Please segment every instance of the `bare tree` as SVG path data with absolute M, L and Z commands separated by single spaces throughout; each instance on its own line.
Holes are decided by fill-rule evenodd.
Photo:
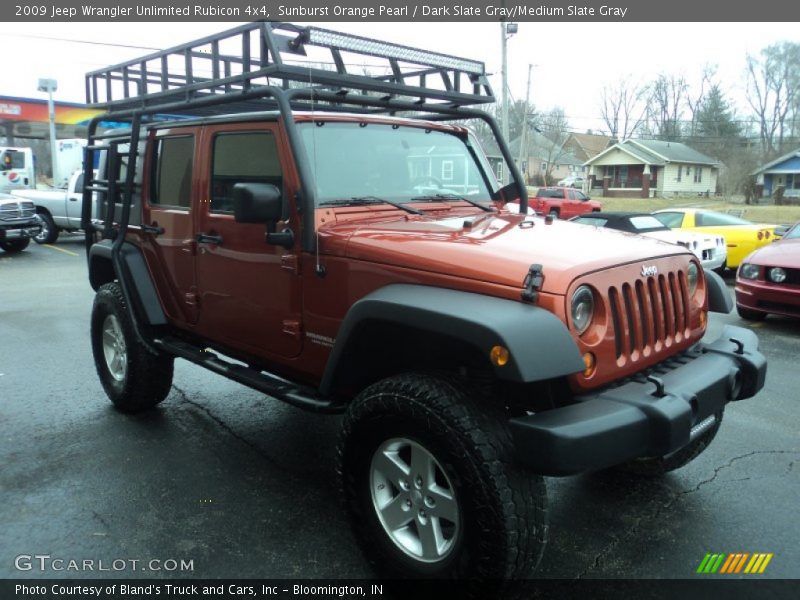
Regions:
M 635 134 L 642 124 L 645 117 L 647 105 L 644 101 L 647 95 L 647 88 L 627 79 L 620 79 L 616 84 L 604 86 L 601 93 L 600 105 L 601 115 L 603 119 L 611 137 L 619 140 L 626 139 Z
M 537 120 L 536 128 L 546 140 L 544 147 L 540 148 L 541 157 L 546 164 L 544 178 L 545 186 L 551 183 L 553 170 L 558 161 L 569 152 L 563 147 L 569 135 L 569 123 L 562 108 L 556 107 L 540 116 Z
M 691 116 L 690 126 L 688 134 L 692 137 L 696 136 L 698 131 L 698 120 L 702 109 L 706 101 L 709 88 L 713 87 L 717 69 L 716 65 L 706 64 L 703 69 L 699 86 L 694 90 L 694 94 L 690 93 L 688 87 L 686 93 L 686 100 Z
M 796 111 L 800 102 L 798 87 L 800 83 L 800 43 L 782 42 L 768 47 L 762 50 L 759 57 L 747 55 L 747 99 L 756 116 L 764 159 L 777 155 L 783 149 L 785 138 L 791 135 L 796 128 L 794 122 L 799 116 Z
M 678 76 L 661 74 L 649 86 L 647 117 L 647 129 L 650 134 L 665 140 L 678 140 L 682 134 L 682 118 L 687 102 L 688 85 L 683 75 Z

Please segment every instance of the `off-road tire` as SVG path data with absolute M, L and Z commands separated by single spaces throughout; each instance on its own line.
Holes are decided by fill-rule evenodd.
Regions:
M 737 304 L 736 308 L 739 316 L 743 319 L 750 321 L 763 321 L 767 317 L 767 313 L 759 311 L 746 308 L 741 306 Z
M 7 253 L 11 254 L 20 252 L 26 249 L 30 242 L 30 238 L 25 238 L 21 239 L 11 240 L 0 242 L 0 247 Z
M 548 215 L 554 219 L 559 219 L 560 217 L 560 212 L 557 208 L 552 208 L 548 213 Z
M 58 240 L 59 235 L 59 231 L 50 214 L 42 211 L 37 213 L 37 215 L 41 221 L 42 227 L 41 232 L 33 238 L 36 243 L 41 244 L 51 244 Z
M 720 410 L 716 415 L 716 421 L 713 426 L 699 437 L 679 450 L 667 456 L 639 459 L 623 464 L 616 468 L 623 471 L 645 477 L 657 477 L 687 465 L 705 451 L 714 439 L 721 425 L 724 410 Z
M 511 438 L 502 413 L 491 404 L 491 397 L 476 402 L 458 380 L 425 373 L 411 373 L 388 378 L 367 388 L 352 402 L 345 414 L 338 452 L 340 480 L 350 516 L 366 557 L 380 573 L 390 577 L 479 579 L 487 581 L 528 577 L 539 563 L 547 541 L 546 487 L 542 478 L 524 471 L 513 463 Z M 437 562 L 427 563 L 404 552 L 384 529 L 373 501 L 370 478 L 373 457 L 386 441 L 400 438 L 421 445 L 433 456 L 450 482 L 458 505 L 460 528 L 449 553 Z
M 139 341 L 135 333 L 133 324 L 123 295 L 118 283 L 112 282 L 101 286 L 96 293 L 91 319 L 91 339 L 95 365 L 104 390 L 116 408 L 124 412 L 137 412 L 152 408 L 164 400 L 170 391 L 173 375 L 174 357 L 163 354 L 155 354 Z M 112 373 L 112 367 L 104 351 L 104 330 L 109 327 L 116 328 L 120 345 L 124 348 L 123 359 L 114 364 L 119 368 L 116 378 Z

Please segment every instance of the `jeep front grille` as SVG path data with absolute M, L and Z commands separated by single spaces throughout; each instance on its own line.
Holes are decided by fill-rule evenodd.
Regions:
M 611 286 L 608 290 L 609 304 L 614 335 L 616 358 L 620 360 L 635 362 L 683 340 L 689 329 L 689 297 L 687 283 L 683 272 L 678 271 L 638 280 L 633 283 L 624 283 L 620 286 Z

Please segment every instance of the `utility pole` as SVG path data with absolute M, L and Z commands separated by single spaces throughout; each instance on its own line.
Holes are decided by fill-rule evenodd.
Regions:
M 57 90 L 57 81 L 54 79 L 43 78 L 38 80 L 38 91 L 48 93 L 49 136 L 50 138 L 51 154 L 52 176 L 54 186 L 58 186 L 59 182 L 56 181 L 57 175 L 57 149 L 55 119 L 55 113 L 53 97 L 53 93 Z
M 527 140 L 528 116 L 527 112 L 530 105 L 530 96 L 531 74 L 533 65 L 529 63 L 528 68 L 527 87 L 524 111 L 525 110 L 523 121 L 518 162 L 518 167 L 523 177 L 524 182 L 527 186 L 527 169 L 523 169 L 523 165 L 526 158 L 527 146 Z
M 501 20 L 501 48 L 502 64 L 501 68 L 502 78 L 502 95 L 501 118 L 502 133 L 506 143 L 510 142 L 509 138 L 510 134 L 509 121 L 508 90 L 508 76 L 507 72 L 508 68 L 507 45 L 507 39 L 518 31 L 518 27 L 516 23 L 507 23 Z M 509 184 L 509 174 L 508 169 L 504 169 L 503 174 L 503 184 Z

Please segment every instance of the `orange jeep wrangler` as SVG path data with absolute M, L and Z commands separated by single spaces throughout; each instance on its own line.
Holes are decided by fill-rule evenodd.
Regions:
M 523 578 L 538 565 L 547 539 L 545 476 L 563 476 L 624 465 L 654 475 L 680 467 L 699 455 L 716 435 L 727 402 L 752 397 L 765 383 L 766 363 L 752 331 L 728 326 L 717 341 L 703 341 L 709 311 L 730 312 L 732 301 L 722 281 L 682 247 L 528 214 L 526 188 L 494 120 L 474 106 L 494 101 L 483 63 L 316 28 L 280 23 L 254 23 L 87 74 L 87 102 L 108 112 L 92 121 L 85 163 L 84 214 L 90 283 L 97 292 L 91 320 L 91 341 L 99 377 L 114 406 L 127 413 L 153 408 L 169 394 L 176 356 L 311 412 L 344 413 L 338 456 L 342 491 L 366 555 L 382 572 L 400 576 Z M 495 136 L 513 183 L 501 188 L 474 135 L 462 123 L 480 120 Z M 384 61 L 380 74 L 349 73 L 348 64 Z M 91 219 L 92 196 L 99 201 L 101 219 Z M 106 121 L 130 125 L 103 131 Z M 325 69 L 315 53 L 333 64 Z

